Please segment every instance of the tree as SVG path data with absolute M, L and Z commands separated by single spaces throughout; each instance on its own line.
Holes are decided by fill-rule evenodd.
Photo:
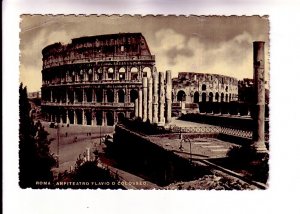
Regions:
M 30 110 L 30 106 L 27 95 L 27 89 L 21 82 L 19 89 L 19 141 L 19 184 L 21 188 L 36 187 L 36 181 L 52 181 L 52 176 L 51 169 L 55 164 L 55 160 L 49 152 L 49 146 L 50 142 L 47 138 L 48 133 L 44 129 L 42 124 L 38 121 L 35 125 L 29 114 Z

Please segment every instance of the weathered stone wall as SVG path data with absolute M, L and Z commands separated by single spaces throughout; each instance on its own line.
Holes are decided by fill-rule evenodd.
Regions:
M 141 33 L 119 33 L 121 34 L 103 35 L 72 39 L 72 43 L 65 45 L 58 43 L 48 46 L 43 49 L 42 91 L 42 109 L 45 119 L 49 121 L 75 124 L 90 125 L 113 125 L 122 118 L 134 116 L 134 103 L 138 96 L 139 92 L 142 88 L 142 77 L 150 76 L 154 70 L 155 62 L 155 57 L 151 53 L 145 39 Z

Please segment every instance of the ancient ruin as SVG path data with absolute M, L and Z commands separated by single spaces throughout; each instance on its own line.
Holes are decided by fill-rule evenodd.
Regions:
M 140 33 L 120 33 L 118 34 L 104 35 L 76 38 L 69 44 L 55 43 L 44 48 L 42 52 L 43 56 L 42 83 L 42 111 L 46 120 L 48 121 L 72 124 L 112 126 L 118 121 L 125 117 L 132 117 L 136 114 L 142 116 L 142 110 L 134 112 L 134 103 L 138 97 L 142 95 L 142 79 L 152 76 L 155 64 L 155 56 L 151 54 L 144 36 Z M 144 117 L 148 110 L 145 107 Z M 140 101 L 139 105 L 141 109 L 142 104 Z

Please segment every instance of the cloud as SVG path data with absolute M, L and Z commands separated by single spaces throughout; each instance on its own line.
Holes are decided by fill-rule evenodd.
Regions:
M 179 72 L 197 72 L 222 74 L 232 76 L 240 79 L 245 78 L 252 78 L 253 69 L 252 62 L 252 57 L 253 53 L 252 46 L 253 41 L 260 40 L 266 41 L 266 71 L 269 71 L 268 50 L 268 21 L 258 17 L 191 17 L 187 18 L 183 17 L 155 17 L 149 16 L 141 18 L 128 16 L 124 17 L 113 16 L 109 17 L 105 16 L 97 17 L 54 16 L 50 18 L 47 16 L 22 16 L 20 39 L 21 37 L 20 48 L 21 52 L 20 81 L 28 83 L 28 91 L 33 91 L 40 90 L 41 85 L 38 85 L 37 82 L 41 83 L 42 57 L 41 51 L 45 47 L 56 42 L 66 43 L 70 43 L 72 38 L 76 38 L 86 36 L 106 34 L 122 32 L 141 32 L 145 37 L 152 54 L 156 56 L 156 66 L 159 71 L 172 70 L 172 76 L 176 77 Z M 39 81 L 29 81 L 32 78 Z

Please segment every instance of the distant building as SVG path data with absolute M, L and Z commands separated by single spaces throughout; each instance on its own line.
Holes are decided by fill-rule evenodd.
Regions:
M 37 91 L 35 92 L 28 92 L 28 98 L 31 99 L 35 99 L 33 98 L 40 99 L 41 97 L 41 91 Z
M 175 109 L 179 107 L 186 109 L 181 112 L 195 112 L 199 111 L 199 103 L 227 102 L 236 101 L 238 100 L 238 80 L 235 78 L 223 75 L 215 74 L 196 73 L 190 72 L 180 72 L 177 78 L 173 78 L 172 82 L 173 88 L 173 108 Z

